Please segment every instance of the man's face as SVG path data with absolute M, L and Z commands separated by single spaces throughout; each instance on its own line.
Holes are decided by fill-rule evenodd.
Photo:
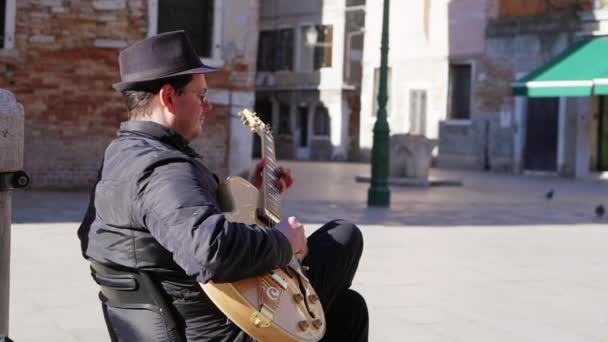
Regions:
M 208 90 L 206 80 L 204 74 L 194 74 L 191 82 L 183 89 L 183 93 L 174 97 L 175 115 L 174 127 L 172 127 L 175 131 L 181 134 L 186 140 L 191 141 L 200 136 L 206 115 L 212 110 L 212 105 L 206 100 L 206 94 Z

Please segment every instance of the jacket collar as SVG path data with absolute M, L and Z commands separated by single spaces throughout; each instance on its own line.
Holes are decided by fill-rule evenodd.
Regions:
M 158 140 L 175 148 L 193 157 L 200 157 L 189 145 L 188 141 L 183 136 L 171 129 L 160 124 L 150 121 L 146 121 L 132 120 L 132 121 L 121 122 L 120 128 L 117 135 L 119 136 L 137 135 L 152 138 Z

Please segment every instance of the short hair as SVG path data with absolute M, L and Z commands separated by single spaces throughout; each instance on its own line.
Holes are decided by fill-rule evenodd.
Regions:
M 145 117 L 149 115 L 150 106 L 152 98 L 156 95 L 165 84 L 169 84 L 176 92 L 179 96 L 183 93 L 185 86 L 191 82 L 193 78 L 193 74 L 186 74 L 152 81 L 144 83 L 131 90 L 124 91 L 123 94 L 127 99 L 128 118 L 133 119 L 141 117 Z

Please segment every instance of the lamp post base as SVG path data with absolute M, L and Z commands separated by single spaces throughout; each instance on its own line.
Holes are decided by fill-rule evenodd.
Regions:
M 379 207 L 390 207 L 390 192 L 388 188 L 389 187 L 379 188 L 370 187 L 368 191 L 368 206 Z

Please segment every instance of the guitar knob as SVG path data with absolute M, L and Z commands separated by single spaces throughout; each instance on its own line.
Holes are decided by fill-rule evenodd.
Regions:
M 304 300 L 304 296 L 302 294 L 298 293 L 294 295 L 294 299 L 296 303 L 300 303 Z
M 313 294 L 308 297 L 309 302 L 313 304 L 317 303 L 319 299 L 317 295 Z
M 312 324 L 315 329 L 319 329 L 322 325 L 322 321 L 320 319 L 317 319 L 313 320 Z
M 301 321 L 298 323 L 298 327 L 303 331 L 307 330 L 309 326 L 309 325 L 308 321 Z

